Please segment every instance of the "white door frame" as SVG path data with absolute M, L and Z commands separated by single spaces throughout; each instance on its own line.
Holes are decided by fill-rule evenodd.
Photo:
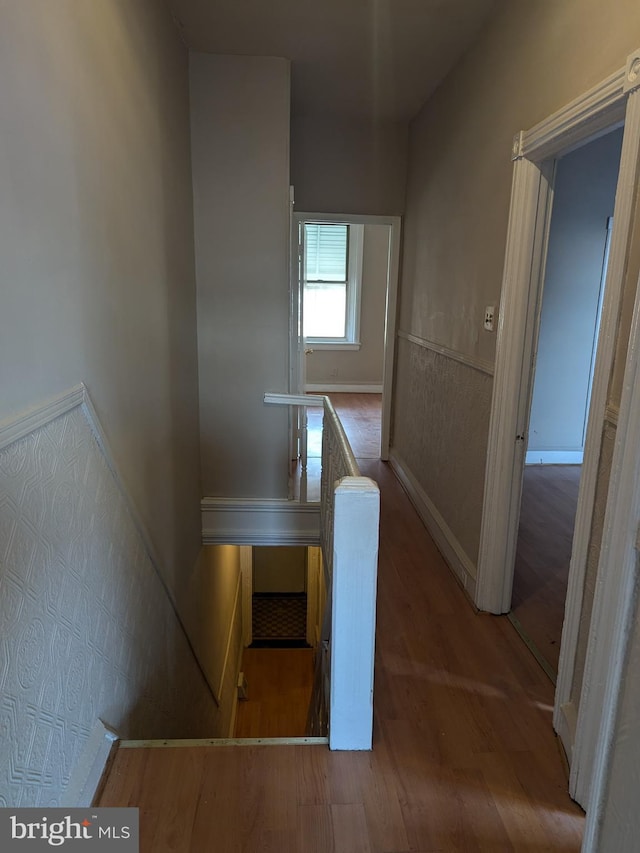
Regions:
M 591 400 L 571 562 L 557 686 L 554 724 L 572 761 L 577 709 L 570 707 L 570 703 L 588 547 L 610 373 L 614 356 L 621 295 L 628 253 L 640 146 L 640 79 L 634 65 L 640 52 L 630 55 L 627 66 L 549 118 L 515 137 L 513 151 L 514 171 L 498 330 L 494 384 L 488 443 L 483 514 L 475 602 L 480 609 L 502 614 L 510 609 L 531 388 L 535 341 L 553 193 L 554 159 L 624 122 L 624 134 L 614 214 L 614 225 Z M 595 742 L 581 744 L 585 750 L 594 750 Z
M 290 346 L 290 365 L 298 356 L 300 345 L 297 334 L 298 301 L 300 297 L 300 288 L 298 272 L 298 224 L 307 220 L 369 225 L 385 225 L 390 227 L 385 318 L 381 437 L 381 459 L 388 460 L 389 456 L 391 420 L 391 408 L 394 368 L 396 329 L 396 318 L 400 259 L 401 217 L 394 216 L 322 213 L 316 212 L 297 212 L 292 216 L 290 301 L 291 307 L 290 327 L 291 331 Z M 305 394 L 305 389 L 301 385 L 303 371 L 290 369 L 291 382 L 289 394 Z
M 585 669 L 591 675 L 583 681 L 572 773 L 572 786 L 587 805 L 587 817 L 582 850 L 586 853 L 599 850 L 603 811 L 606 805 L 607 783 L 616 749 L 637 751 L 637 730 L 624 730 L 624 720 L 618 720 L 618 711 L 627 663 L 627 653 L 634 626 L 638 618 L 639 602 L 637 592 L 638 539 L 640 512 L 640 280 L 637 285 L 632 327 L 628 348 L 604 528 L 600 562 L 590 628 Z M 595 753 L 579 748 L 582 742 L 591 743 L 595 738 L 597 742 Z M 605 679 L 595 678 L 593 673 L 604 673 Z M 638 673 L 632 672 L 631 677 L 637 679 Z
M 290 394 L 304 394 L 305 376 L 304 356 L 301 337 L 299 333 L 302 323 L 301 275 L 300 271 L 304 249 L 304 237 L 299 230 L 300 222 L 294 211 L 294 187 L 290 186 L 290 192 L 289 275 L 290 279 L 289 300 L 289 385 L 288 390 Z M 289 424 L 290 461 L 297 460 L 299 453 L 302 424 L 300 422 L 301 413 L 299 407 L 290 407 Z

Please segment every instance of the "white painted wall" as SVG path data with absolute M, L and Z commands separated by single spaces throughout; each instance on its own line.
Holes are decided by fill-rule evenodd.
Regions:
M 361 303 L 360 337 L 361 347 L 358 351 L 320 350 L 316 349 L 306 358 L 307 383 L 314 385 L 381 385 L 383 377 L 385 316 L 390 227 L 383 225 L 365 225 L 364 230 Z
M 623 130 L 617 130 L 569 154 L 558 162 L 544 287 L 534 388 L 531 410 L 527 462 L 571 462 L 583 449 L 592 361 L 594 354 L 597 315 L 606 236 L 607 220 L 613 213 Z
M 225 711 L 225 721 L 229 721 L 227 714 L 230 702 L 235 701 L 235 689 L 233 697 L 229 696 L 228 684 L 236 685 L 240 665 L 242 645 L 242 601 L 240 555 L 241 547 L 232 545 L 208 545 L 203 547 L 189 584 L 180 603 L 180 611 L 191 642 L 215 697 Z M 219 734 L 226 737 L 229 733 L 228 729 L 219 726 Z
M 287 495 L 288 459 L 288 409 L 262 405 L 265 391 L 285 391 L 288 386 L 288 318 L 289 160 L 289 62 L 273 57 L 218 56 L 194 53 L 190 55 L 192 149 L 197 272 L 202 492 L 208 496 L 279 498 Z
M 187 56 L 166 9 L 151 0 L 93 0 L 89 5 L 70 0 L 3 2 L 0 9 L 0 100 L 3 129 L 0 156 L 0 421 L 82 381 L 88 386 L 123 478 L 151 534 L 169 584 L 176 587 L 185 582 L 199 550 L 199 462 L 196 318 L 189 138 Z

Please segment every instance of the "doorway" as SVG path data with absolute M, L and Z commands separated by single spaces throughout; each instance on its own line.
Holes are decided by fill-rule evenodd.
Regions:
M 592 780 L 605 699 L 609 660 L 616 648 L 617 604 L 624 573 L 608 570 L 606 605 L 595 613 L 584 607 L 587 579 L 597 582 L 600 576 L 598 561 L 610 569 L 605 552 L 591 554 L 589 547 L 596 500 L 596 487 L 606 488 L 610 466 L 600 453 L 616 413 L 609 403 L 609 385 L 619 331 L 618 324 L 632 241 L 632 227 L 640 160 L 640 93 L 636 81 L 637 52 L 628 57 L 626 66 L 531 129 L 516 134 L 513 145 L 513 183 L 501 297 L 486 468 L 483 513 L 474 600 L 479 609 L 502 614 L 510 609 L 527 423 L 531 397 L 532 364 L 553 193 L 555 160 L 616 128 L 624 127 L 614 213 L 614 221 L 594 376 L 572 552 L 552 723 L 565 749 L 571 769 L 570 792 L 579 803 L 586 805 Z M 578 641 L 595 626 L 599 632 L 597 647 L 579 650 Z M 588 702 L 581 701 L 586 692 L 590 693 Z
M 400 218 L 395 216 L 379 216 L 309 213 L 293 213 L 292 218 L 291 267 L 290 362 L 290 393 L 299 395 L 320 390 L 348 393 L 370 392 L 381 395 L 381 459 L 387 459 L 389 452 L 392 390 L 400 244 Z M 345 268 L 334 271 L 333 280 L 342 278 L 347 290 L 346 306 L 347 328 L 333 329 L 334 340 L 324 340 L 321 331 L 313 325 L 305 330 L 305 281 L 307 274 L 305 235 L 313 244 L 313 252 L 318 252 L 318 227 L 335 228 L 336 243 L 348 229 L 345 241 L 347 262 Z M 297 456 L 299 441 L 299 424 L 294 424 L 292 446 Z M 350 280 L 350 272 L 358 272 L 358 265 L 362 275 L 360 281 Z M 379 365 L 378 373 L 371 372 L 372 365 Z M 322 279 L 322 273 L 318 272 L 315 278 Z M 312 226 L 313 233 L 304 226 Z
M 623 131 L 619 128 L 569 153 L 557 161 L 540 318 L 536 346 L 534 383 L 530 408 L 515 563 L 511 619 L 553 682 L 557 677 L 560 646 L 577 505 L 609 251 Z

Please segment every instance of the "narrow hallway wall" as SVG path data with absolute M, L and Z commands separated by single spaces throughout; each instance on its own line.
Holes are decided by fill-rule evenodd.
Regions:
M 285 407 L 265 407 L 262 400 L 266 391 L 288 391 L 289 316 L 289 61 L 272 57 L 224 56 L 190 53 L 191 109 L 197 274 L 202 486 L 204 496 L 286 498 L 288 482 L 288 413 Z
M 0 421 L 84 381 L 89 389 L 121 473 L 151 535 L 170 585 L 182 583 L 199 552 L 198 478 L 199 474 L 196 320 L 189 137 L 187 56 L 166 10 L 151 0 L 94 0 L 90 2 L 22 0 L 18 3 L 3 3 L 0 12 L 0 96 L 4 127 L 0 164 L 0 253 L 3 259 L 0 292 Z
M 0 804 L 56 804 L 99 716 L 125 735 L 216 734 L 216 707 L 171 606 L 167 586 L 175 597 L 186 586 L 200 550 L 197 354 L 187 55 L 165 6 L 152 0 L 24 1 L 0 3 L 0 99 L 3 129 L 0 157 L 0 720 L 4 734 L 0 764 Z M 43 404 L 80 386 L 87 385 L 112 454 L 109 461 L 102 456 L 91 428 L 76 407 L 62 413 Z M 114 482 L 111 466 L 119 475 L 132 504 Z M 132 507 L 149 539 L 132 519 Z
M 455 547 L 462 553 L 470 574 L 474 573 L 478 551 L 496 334 L 483 330 L 484 307 L 499 304 L 512 173 L 511 142 L 515 132 L 529 128 L 624 65 L 627 55 L 639 45 L 640 9 L 632 0 L 619 0 L 605 8 L 595 0 L 569 0 L 560 4 L 547 0 L 534 4 L 504 4 L 479 38 L 411 124 L 399 329 L 399 344 L 393 432 L 393 458 L 427 495 Z

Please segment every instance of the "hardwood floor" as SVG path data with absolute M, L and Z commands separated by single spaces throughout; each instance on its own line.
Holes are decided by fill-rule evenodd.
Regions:
M 293 853 L 436 853 L 579 851 L 584 815 L 571 800 L 552 725 L 553 687 L 506 618 L 475 613 L 387 465 L 377 460 L 364 460 L 362 472 L 378 481 L 382 492 L 373 752 L 332 754 L 325 746 L 233 746 L 202 748 L 120 749 L 99 805 L 140 806 L 141 853 L 257 853 L 263 851 Z
M 272 737 L 303 737 L 306 733 L 306 725 L 313 684 L 313 649 L 255 649 L 249 648 L 244 650 L 242 667 L 248 684 L 248 701 L 239 702 L 236 719 L 235 736 L 239 738 Z
M 363 394 L 337 393 L 331 392 L 329 397 L 343 425 L 346 434 L 356 459 L 379 459 L 380 455 L 381 425 L 381 414 L 382 396 L 378 394 Z
M 378 459 L 380 455 L 382 394 L 336 393 L 332 392 L 328 395 L 340 418 L 356 459 Z M 294 498 L 299 500 L 320 501 L 320 491 L 322 430 L 322 410 L 318 408 L 309 408 L 307 412 L 308 424 L 308 461 L 306 475 L 301 470 L 299 462 L 294 464 L 291 472 Z
M 581 469 L 580 465 L 529 465 L 525 467 L 512 600 L 512 612 L 535 651 L 545 662 L 551 675 L 557 675 L 559 654 Z

